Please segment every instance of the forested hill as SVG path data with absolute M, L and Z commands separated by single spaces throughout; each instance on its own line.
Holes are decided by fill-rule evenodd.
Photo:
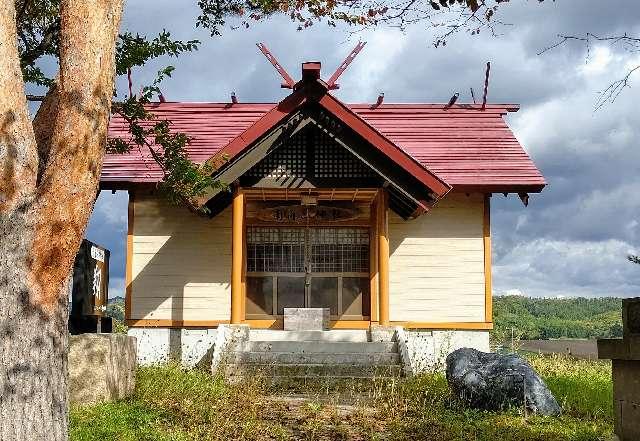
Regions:
M 524 339 L 577 338 L 595 338 L 622 337 L 621 299 L 612 297 L 592 298 L 566 298 L 562 299 L 530 298 L 519 296 L 496 296 L 493 300 L 494 321 L 495 327 L 493 333 L 494 337 L 499 340 L 510 339 L 513 327 L 515 336 Z
M 512 328 L 515 337 L 523 339 L 578 338 L 595 338 L 622 337 L 621 304 L 621 298 L 606 297 L 590 299 L 582 298 L 551 299 L 537 298 L 530 298 L 519 296 L 495 296 L 493 300 L 494 321 L 495 327 L 492 333 L 496 340 L 505 341 L 511 338 Z M 124 301 L 120 298 L 112 300 L 107 309 L 107 314 L 117 320 L 116 328 L 124 327 Z

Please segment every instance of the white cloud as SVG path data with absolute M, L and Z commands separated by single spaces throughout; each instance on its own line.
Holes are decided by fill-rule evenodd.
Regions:
M 204 42 L 201 50 L 178 59 L 159 59 L 147 68 L 134 70 L 135 87 L 151 79 L 160 67 L 174 63 L 177 68 L 172 79 L 161 86 L 169 100 L 196 101 L 228 101 L 230 92 L 235 90 L 241 101 L 275 101 L 289 93 L 279 88 L 280 78 L 254 45 L 263 40 L 295 79 L 299 76 L 301 61 L 322 60 L 324 78 L 328 77 L 361 37 L 369 44 L 340 79 L 339 97 L 347 101 L 374 102 L 379 92 L 385 92 L 385 101 L 447 101 L 454 91 L 461 92 L 460 102 L 469 101 L 469 86 L 481 91 L 485 61 L 492 61 L 489 102 L 521 102 L 522 110 L 508 118 L 515 132 L 551 184 L 541 195 L 533 195 L 527 209 L 515 198 L 493 197 L 492 212 L 496 292 L 532 295 L 627 295 L 640 293 L 639 266 L 626 262 L 625 257 L 630 250 L 640 249 L 640 165 L 640 114 L 637 110 L 640 88 L 627 88 L 617 101 L 597 112 L 593 110 L 600 91 L 640 62 L 640 56 L 631 56 L 616 46 L 595 45 L 588 60 L 585 45 L 575 41 L 538 56 L 539 51 L 555 41 L 558 34 L 581 35 L 588 31 L 604 36 L 623 32 L 640 33 L 637 16 L 627 12 L 637 6 L 635 0 L 621 0 L 618 7 L 602 8 L 599 0 L 568 0 L 561 2 L 513 2 L 504 6 L 500 18 L 515 25 L 501 29 L 498 38 L 483 32 L 478 38 L 462 34 L 449 41 L 445 48 L 432 48 L 433 33 L 419 25 L 410 27 L 405 33 L 385 27 L 351 35 L 346 28 L 336 30 L 321 24 L 299 33 L 287 18 L 278 16 L 239 31 L 226 31 L 222 37 L 210 38 L 206 32 L 194 29 L 195 4 L 143 0 L 127 5 L 124 28 L 152 35 L 166 27 L 179 39 L 199 38 Z M 112 250 L 111 276 L 117 286 L 123 286 L 126 227 L 126 194 L 101 194 L 87 236 Z M 640 85 L 640 70 L 631 80 Z
M 493 266 L 494 284 L 496 292 L 503 292 L 521 290 L 532 296 L 556 297 L 560 295 L 567 296 L 626 296 L 637 295 L 639 286 L 636 281 L 640 273 L 640 267 L 627 261 L 627 255 L 635 252 L 634 247 L 627 243 L 616 240 L 588 242 L 537 239 L 533 241 L 516 245 L 506 254 L 495 261 Z
M 114 194 L 108 191 L 101 191 L 97 199 L 94 208 L 94 213 L 98 214 L 105 223 L 115 226 L 121 229 L 126 228 L 127 218 L 127 211 L 128 197 L 126 192 L 121 191 Z
M 608 72 L 608 68 L 614 57 L 611 50 L 608 46 L 599 45 L 591 49 L 589 58 L 588 58 L 583 66 L 579 67 L 579 70 L 586 75 L 598 75 L 604 72 Z
M 493 295 L 500 296 L 515 296 L 526 297 L 526 295 L 522 290 L 515 288 L 517 289 L 509 289 L 502 291 L 498 291 Z

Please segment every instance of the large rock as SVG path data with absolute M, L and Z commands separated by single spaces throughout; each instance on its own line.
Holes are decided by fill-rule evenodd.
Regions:
M 449 354 L 446 360 L 446 374 L 447 380 L 454 393 L 471 407 L 487 410 L 501 410 L 510 406 L 521 406 L 526 402 L 527 409 L 540 414 L 558 416 L 561 412 L 561 408 L 543 381 L 526 360 L 515 354 L 505 355 L 483 352 L 469 348 L 461 348 Z
M 82 334 L 70 336 L 68 361 L 69 365 L 69 388 L 71 401 L 77 404 L 90 404 L 121 399 L 127 397 L 133 393 L 135 386 L 136 354 L 136 339 L 123 334 Z

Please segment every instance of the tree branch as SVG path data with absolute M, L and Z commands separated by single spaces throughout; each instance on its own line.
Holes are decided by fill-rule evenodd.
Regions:
M 106 145 L 108 123 L 115 76 L 115 44 L 123 6 L 123 0 L 63 0 L 60 7 L 61 29 L 59 48 L 60 69 L 57 90 L 57 112 L 51 128 L 42 128 L 42 133 L 52 132 L 47 162 L 40 179 L 33 214 L 36 227 L 30 254 L 33 258 L 28 279 L 33 296 L 30 302 L 48 314 L 58 300 L 59 288 L 68 276 L 94 204 Z M 50 93 L 46 100 L 55 100 Z
M 591 50 L 592 41 L 607 42 L 612 46 L 621 44 L 623 49 L 628 52 L 640 52 L 640 37 L 632 36 L 626 33 L 619 35 L 605 36 L 601 36 L 588 32 L 583 36 L 577 35 L 558 35 L 559 40 L 538 52 L 539 56 L 571 41 L 576 41 L 581 42 L 586 45 L 587 53 L 586 58 L 589 59 Z M 636 71 L 640 69 L 640 64 L 629 69 L 623 77 L 610 83 L 603 91 L 599 93 L 599 97 L 595 105 L 595 110 L 598 110 L 608 103 L 613 103 L 627 87 L 630 87 L 630 78 Z
M 19 53 L 17 45 L 17 29 L 15 19 L 14 0 L 0 0 L 0 215 L 7 215 L 18 206 L 25 204 L 35 188 L 36 176 L 38 165 L 36 144 L 24 94 L 24 85 L 19 60 Z

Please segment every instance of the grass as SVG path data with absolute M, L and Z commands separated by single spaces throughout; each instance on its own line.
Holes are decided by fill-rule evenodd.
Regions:
M 547 385 L 563 408 L 565 414 L 586 420 L 613 422 L 613 386 L 611 378 L 611 362 L 607 360 L 594 360 L 578 359 L 562 355 L 528 355 L 529 360 L 538 373 L 543 377 Z
M 305 394 L 305 398 L 291 398 L 296 389 L 290 385 L 286 390 L 269 388 L 258 374 L 238 385 L 229 385 L 221 379 L 199 370 L 184 370 L 175 365 L 139 368 L 136 391 L 132 398 L 120 402 L 73 408 L 71 412 L 71 441 L 136 440 L 150 441 L 259 440 L 455 440 L 582 441 L 605 439 L 612 431 L 612 392 L 610 364 L 606 362 L 577 360 L 563 356 L 537 356 L 529 356 L 532 364 L 541 374 L 565 411 L 560 418 L 523 415 L 519 409 L 502 412 L 483 412 L 466 409 L 450 396 L 446 380 L 441 373 L 428 374 L 406 379 L 362 383 L 346 382 L 336 385 L 305 385 L 298 391 Z

